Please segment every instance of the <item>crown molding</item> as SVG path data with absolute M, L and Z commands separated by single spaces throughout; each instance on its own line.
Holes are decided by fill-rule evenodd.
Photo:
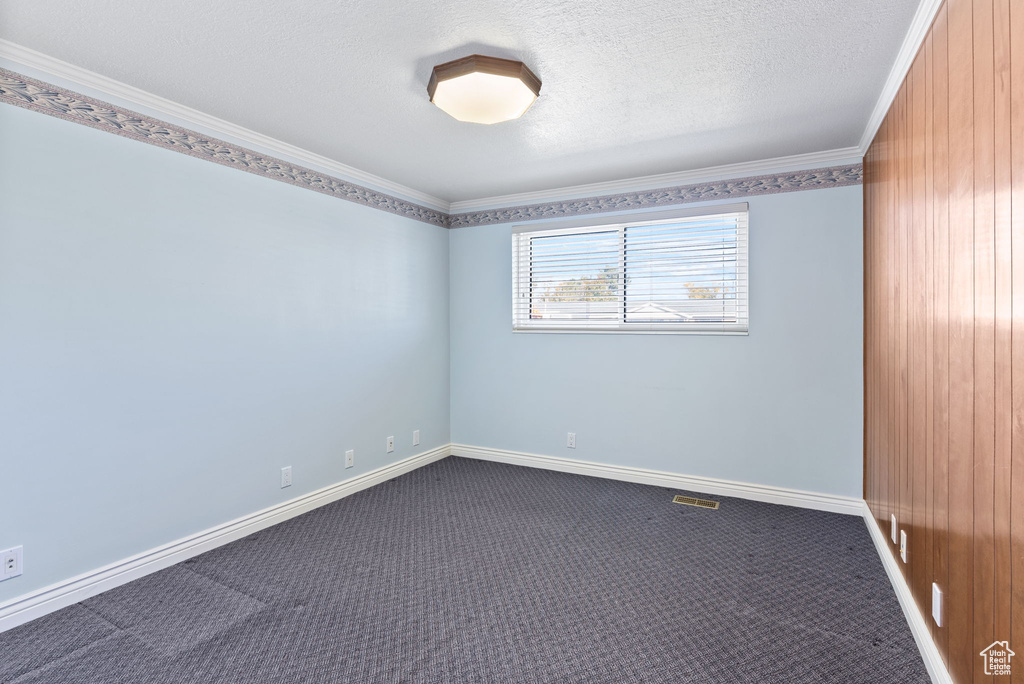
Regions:
M 186 128 L 177 132 L 195 138 L 180 151 L 268 176 L 437 225 L 456 227 L 612 211 L 621 209 L 701 201 L 709 199 L 860 184 L 862 149 L 853 147 L 597 183 L 463 201 L 449 202 L 341 163 L 19 45 L 0 39 L 0 59 L 26 70 L 30 76 L 53 81 L 55 89 L 72 88 L 62 94 L 86 102 L 86 108 L 95 106 L 130 107 L 151 118 L 147 125 Z M 126 133 L 120 125 L 106 126 L 77 121 L 151 143 L 165 143 L 168 139 L 141 131 Z M 234 145 L 237 159 L 214 158 L 200 149 L 208 143 Z M 56 112 L 49 102 L 38 108 L 20 98 L 11 102 L 74 121 L 69 112 Z M 279 174 L 278 161 L 297 166 Z M 263 154 L 268 157 L 253 165 L 250 158 Z
M 858 148 L 861 157 L 866 153 L 907 75 L 925 39 L 944 0 L 921 0 L 883 89 L 869 118 L 867 126 L 861 138 Z
M 446 213 L 450 211 L 450 203 L 444 200 L 262 134 L 145 91 L 6 40 L 0 39 L 0 57 L 32 70 L 37 77 L 62 81 L 57 84 L 120 104 L 142 109 L 143 113 L 169 120 L 212 136 L 226 139 L 339 178 L 364 187 L 382 192 Z
M 856 146 L 819 152 L 781 157 L 706 168 L 551 189 L 542 191 L 504 195 L 472 200 L 452 202 L 450 206 L 450 214 L 467 213 L 521 206 L 603 196 L 681 186 L 699 182 L 726 180 L 770 173 L 802 170 L 861 162 L 863 155 Z
M 372 189 L 278 158 L 172 123 L 11 71 L 0 65 L 0 101 L 12 105 L 233 168 L 437 226 L 448 227 L 450 218 L 447 213 Z
M 449 214 L 448 228 L 458 228 L 515 222 L 549 221 L 596 214 L 642 210 L 693 203 L 801 191 L 841 187 L 863 184 L 863 163 L 856 163 L 723 180 L 707 181 L 686 185 L 525 205 L 507 206 L 496 209 Z

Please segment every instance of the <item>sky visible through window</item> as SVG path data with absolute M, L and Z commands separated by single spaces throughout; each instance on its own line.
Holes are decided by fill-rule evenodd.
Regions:
M 723 215 L 654 225 L 617 227 L 578 234 L 531 237 L 530 242 L 531 319 L 567 320 L 579 319 L 645 323 L 729 322 L 737 319 L 738 254 L 739 230 L 735 216 Z

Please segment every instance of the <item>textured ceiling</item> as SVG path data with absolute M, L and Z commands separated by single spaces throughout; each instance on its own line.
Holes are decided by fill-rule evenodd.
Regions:
M 0 37 L 451 202 L 741 162 L 856 145 L 908 29 L 918 0 L 593 0 L 428 0 L 419 2 L 386 0 L 164 0 L 155 3 L 121 0 L 0 0 Z M 432 65 L 476 52 L 524 60 L 543 81 L 542 97 L 521 120 L 491 126 L 459 123 L 428 103 L 425 88 Z

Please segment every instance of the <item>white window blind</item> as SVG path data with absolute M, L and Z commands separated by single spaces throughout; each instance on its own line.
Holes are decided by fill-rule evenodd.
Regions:
M 653 221 L 518 232 L 513 234 L 513 329 L 523 331 L 614 331 L 637 332 L 746 333 L 748 328 L 747 213 L 745 205 L 731 206 L 727 210 Z

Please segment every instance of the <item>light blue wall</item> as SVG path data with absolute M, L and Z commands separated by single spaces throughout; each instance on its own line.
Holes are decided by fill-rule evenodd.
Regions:
M 748 198 L 750 233 L 750 336 L 718 336 L 512 333 L 510 225 L 457 229 L 451 235 L 452 442 L 859 497 L 862 465 L 862 192 L 858 186 Z M 577 432 L 577 449 L 566 449 L 566 432 Z
M 25 575 L 0 584 L 1 602 L 450 441 L 859 497 L 861 477 L 861 188 L 853 187 L 750 198 L 751 334 L 746 337 L 512 334 L 510 226 L 445 230 L 10 106 L 0 106 L 0 476 L 6 509 L 0 513 L 0 548 L 25 545 Z M 294 486 L 279 489 L 280 467 L 294 466 Z M 343 470 L 343 451 L 357 449 L 356 468 Z M 565 449 L 567 431 L 578 432 L 578 449 Z M 385 436 L 396 435 L 396 453 L 384 453 Z M 422 430 L 422 445 L 410 445 L 413 429 Z
M 24 544 L 24 576 L 0 583 L 0 602 L 442 444 L 449 442 L 449 375 L 448 234 L 439 228 L 3 104 L 0 114 L 0 472 L 4 506 L 0 514 L 0 548 Z M 279 489 L 280 467 L 294 467 L 294 486 Z M 356 448 L 356 468 L 343 470 L 343 452 Z M 396 436 L 396 452 L 385 454 L 386 436 Z M 411 446 L 412 430 L 422 430 L 422 446 Z

